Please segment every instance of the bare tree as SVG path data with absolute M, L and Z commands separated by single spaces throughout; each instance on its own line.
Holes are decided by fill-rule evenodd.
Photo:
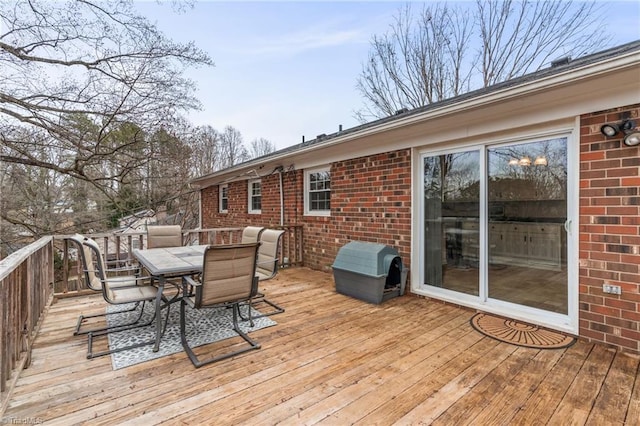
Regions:
M 150 137 L 148 143 L 154 153 L 150 156 L 148 180 L 150 184 L 149 199 L 148 205 L 155 206 L 167 203 L 180 194 L 189 190 L 188 183 L 191 176 L 190 170 L 191 164 L 191 150 L 188 144 L 184 143 L 177 134 L 173 134 L 164 129 L 160 129 Z
M 240 132 L 232 126 L 226 126 L 224 131 L 221 135 L 220 144 L 220 151 L 221 155 L 220 160 L 220 164 L 221 168 L 224 168 L 233 166 L 249 159 L 248 149 L 243 145 L 243 138 Z
M 122 0 L 106 2 L 79 1 L 57 2 L 31 0 L 0 3 L 0 67 L 2 74 L 0 81 L 0 139 L 4 148 L 1 153 L 0 161 L 43 168 L 89 182 L 111 197 L 124 177 L 123 166 L 134 168 L 143 165 L 146 160 L 144 151 L 130 148 L 140 140 L 127 141 L 109 136 L 124 123 L 133 123 L 143 132 L 151 132 L 180 113 L 200 106 L 194 95 L 194 84 L 182 74 L 187 66 L 212 65 L 211 59 L 192 44 L 181 44 L 170 41 L 143 17 L 135 14 L 132 1 Z M 36 156 L 38 145 L 44 138 L 64 153 L 63 158 L 55 159 Z M 93 128 L 86 130 L 68 126 L 70 118 L 82 115 Z M 103 172 L 103 176 L 97 176 L 96 170 Z
M 1 162 L 0 172 L 0 256 L 15 250 L 21 246 L 26 235 L 42 235 L 53 229 L 64 227 L 68 219 L 68 212 L 71 206 L 64 194 L 64 177 L 53 171 L 42 168 L 36 168 L 18 164 Z M 41 140 L 39 144 L 39 151 L 31 154 L 37 158 L 55 158 L 59 156 Z
M 370 54 L 357 81 L 357 87 L 364 99 L 364 107 L 355 113 L 360 122 L 392 115 L 405 108 L 412 109 L 459 95 L 473 89 L 485 87 L 538 70 L 559 56 L 581 56 L 604 46 L 609 40 L 599 24 L 599 6 L 594 2 L 575 2 L 568 0 L 515 1 L 511 0 L 494 1 L 476 0 L 475 9 L 436 3 L 425 5 L 416 18 L 408 5 L 400 9 L 388 33 L 373 37 Z
M 187 142 L 191 148 L 192 154 L 190 167 L 194 177 L 205 175 L 220 169 L 221 147 L 221 136 L 219 132 L 209 125 L 197 127 L 187 139 Z
M 244 145 L 243 138 L 240 132 L 232 126 L 226 126 L 223 134 L 209 125 L 192 128 L 184 138 L 191 150 L 190 168 L 192 177 L 202 176 L 253 158 L 257 158 L 271 153 L 276 150 L 275 145 L 265 138 L 257 138 L 252 141 L 248 150 Z
M 250 152 L 249 156 L 252 158 L 257 158 L 271 153 L 276 151 L 276 146 L 271 142 L 267 139 L 263 138 L 258 138 L 253 140 L 250 144 Z
M 444 99 L 467 88 L 471 69 L 465 71 L 463 60 L 466 54 L 471 28 L 469 15 L 461 9 L 452 9 L 447 6 L 436 5 L 425 7 L 420 15 L 414 20 L 410 4 L 399 10 L 390 31 L 380 36 L 374 36 L 369 57 L 358 80 L 357 87 L 366 100 L 366 106 L 358 115 L 362 122 L 369 116 L 388 116 L 403 108 L 414 108 Z

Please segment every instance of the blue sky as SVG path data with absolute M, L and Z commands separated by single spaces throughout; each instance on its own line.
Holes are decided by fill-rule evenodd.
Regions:
M 194 7 L 176 15 L 169 6 L 150 2 L 137 3 L 138 9 L 172 39 L 185 42 L 192 41 L 212 57 L 215 67 L 192 70 L 188 74 L 197 84 L 203 111 L 193 112 L 187 117 L 194 125 L 208 124 L 220 131 L 229 124 L 241 132 L 247 145 L 251 140 L 261 137 L 268 139 L 279 149 L 301 142 L 303 134 L 308 141 L 323 133 L 334 133 L 340 124 L 346 129 L 360 124 L 354 118 L 354 111 L 361 107 L 362 99 L 355 87 L 362 63 L 367 57 L 372 36 L 386 31 L 398 9 L 405 2 L 305 1 L 286 2 L 282 1 L 231 2 L 206 1 L 195 3 Z M 640 38 L 640 1 L 601 2 L 610 12 L 609 32 L 614 36 L 616 46 Z

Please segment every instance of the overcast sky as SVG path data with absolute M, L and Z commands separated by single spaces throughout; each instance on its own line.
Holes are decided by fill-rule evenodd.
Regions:
M 193 8 L 177 14 L 167 5 L 159 5 L 155 2 L 138 2 L 137 7 L 168 36 L 177 41 L 191 41 L 209 54 L 215 63 L 215 67 L 190 71 L 189 76 L 196 81 L 203 110 L 190 113 L 188 118 L 195 125 L 210 125 L 221 132 L 229 124 L 241 132 L 246 144 L 259 137 L 267 138 L 279 149 L 301 142 L 303 134 L 308 141 L 322 133 L 334 133 L 340 124 L 346 129 L 360 124 L 354 119 L 354 111 L 362 107 L 362 99 L 355 87 L 362 63 L 367 57 L 372 36 L 386 31 L 402 2 L 301 1 L 291 2 L 277 1 L 235 2 L 197 1 Z M 616 45 L 640 39 L 640 2 L 631 0 L 619 2 L 601 2 L 610 12 L 609 32 L 614 36 Z

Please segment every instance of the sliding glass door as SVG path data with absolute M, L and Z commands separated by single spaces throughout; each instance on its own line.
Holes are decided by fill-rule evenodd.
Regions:
M 489 212 L 488 222 L 488 294 L 490 298 L 563 314 L 567 314 L 567 246 L 564 225 L 567 219 L 567 154 L 566 137 L 528 143 L 508 145 L 488 149 L 488 173 L 487 188 Z
M 480 177 L 479 172 L 480 150 L 472 150 L 424 157 L 424 174 L 425 284 L 477 296 L 479 292 L 479 249 Z
M 430 292 L 448 295 L 447 299 L 475 300 L 479 303 L 502 307 L 515 305 L 564 315 L 568 314 L 567 238 L 565 223 L 567 219 L 567 137 L 561 137 L 518 143 L 479 146 L 473 149 L 427 154 L 422 157 L 423 177 L 423 286 Z

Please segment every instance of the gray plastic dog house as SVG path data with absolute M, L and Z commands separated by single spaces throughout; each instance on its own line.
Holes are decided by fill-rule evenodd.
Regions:
M 403 295 L 408 271 L 403 265 L 400 256 L 396 250 L 386 245 L 366 242 L 352 241 L 340 248 L 332 266 L 337 293 L 350 296 L 371 303 L 378 304 L 391 298 Z

